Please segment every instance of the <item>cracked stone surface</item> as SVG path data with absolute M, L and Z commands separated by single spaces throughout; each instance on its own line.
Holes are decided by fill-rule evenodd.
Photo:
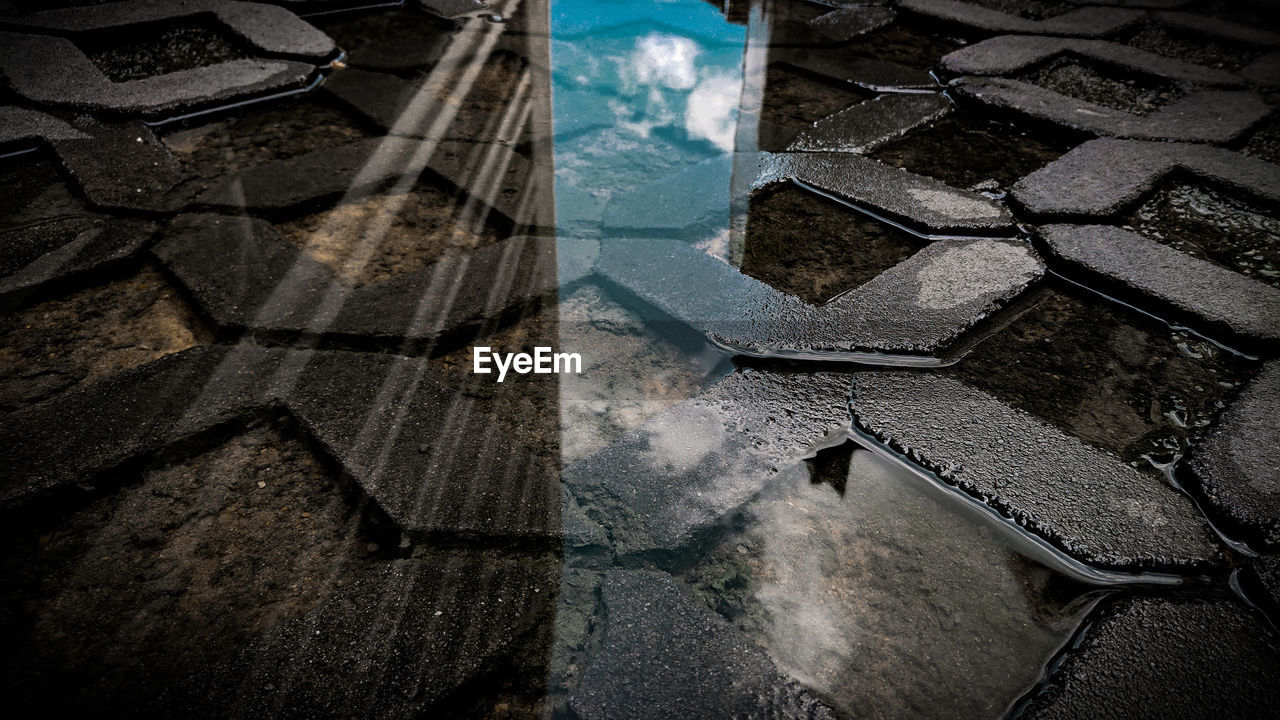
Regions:
M 1280 466 L 1270 454 L 1260 449 L 1274 446 L 1280 438 L 1280 365 L 1273 361 L 1246 387 L 1231 408 L 1227 410 L 1209 437 L 1194 449 L 1188 469 L 1200 496 L 1215 515 L 1253 540 L 1271 548 L 1280 543 Z
M 1222 561 L 1222 552 L 1212 532 L 1187 499 L 1152 476 L 1139 473 L 1108 452 L 1098 450 L 953 379 L 917 373 L 876 373 L 859 375 L 854 384 L 852 407 L 857 427 L 1036 534 L 1092 566 L 1153 570 L 1204 569 Z M 934 409 L 926 415 L 917 410 L 926 399 Z M 1070 495 L 1060 492 L 1064 484 L 1073 487 Z

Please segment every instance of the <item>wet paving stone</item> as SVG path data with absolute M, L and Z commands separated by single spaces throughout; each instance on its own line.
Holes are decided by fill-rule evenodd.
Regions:
M 1179 94 L 1177 88 L 1171 85 L 1133 79 L 1104 69 L 1083 64 L 1071 59 L 1057 59 L 1017 79 L 1078 99 L 1139 115 L 1147 114 L 1176 99 Z
M 1117 454 L 1126 462 L 1137 463 L 1148 457 L 1164 463 L 1203 435 L 1208 427 L 1256 370 L 1256 364 L 1184 332 L 1178 332 L 1079 290 L 1061 286 L 1052 288 L 1007 327 L 980 342 L 969 355 L 946 373 L 1032 414 L 1082 440 Z
M 1172 181 L 1159 189 L 1129 216 L 1127 225 L 1139 233 L 1176 249 L 1272 286 L 1280 287 L 1280 221 L 1273 212 L 1260 211 L 1256 204 L 1205 185 Z
M 247 53 L 239 47 L 233 38 L 212 23 L 184 22 L 147 30 L 91 34 L 76 41 L 78 45 L 95 65 L 114 82 L 126 82 L 248 57 Z
M 352 67 L 373 70 L 400 73 L 411 73 L 431 67 L 443 54 L 451 36 L 458 28 L 457 23 L 431 15 L 411 6 L 354 15 L 347 13 L 316 17 L 311 20 L 327 34 L 347 53 L 347 61 Z
M 954 113 L 923 128 L 907 133 L 903 139 L 887 145 L 870 155 L 878 161 L 937 179 L 955 187 L 980 188 L 989 192 L 1005 191 L 1020 178 L 1048 164 L 1069 150 L 1072 145 L 1060 139 L 1044 138 L 1013 125 L 984 119 L 968 113 Z
M 1125 39 L 1125 43 L 1131 46 L 1169 57 L 1182 59 L 1196 64 L 1238 72 L 1260 54 L 1260 50 L 1197 35 L 1184 29 L 1174 28 L 1148 23 L 1141 26 Z
M 816 305 L 823 304 L 840 293 L 862 285 L 911 256 L 922 244 L 921 240 L 904 231 L 861 214 L 827 198 L 812 194 L 792 184 L 756 192 L 750 203 L 741 271 L 782 291 Z
M 1242 154 L 1258 157 L 1272 163 L 1280 162 L 1280 122 L 1265 122 L 1258 130 L 1251 135 L 1241 150 Z
M 1138 598 L 1120 601 L 1103 609 L 1084 631 L 1083 637 L 1019 715 L 1028 718 L 1114 717 L 1158 717 L 1173 714 L 1189 718 L 1214 718 L 1237 715 L 1269 715 L 1276 702 L 1274 685 L 1266 680 L 1277 672 L 1277 639 L 1260 616 L 1229 600 Z
M 115 493 L 61 515 L 10 517 L 5 524 L 6 545 L 23 551 L 6 557 L 5 691 L 13 708 L 36 714 L 91 708 L 107 713 L 184 714 L 203 706 L 209 676 L 220 664 L 231 662 L 247 642 L 312 609 L 333 591 L 351 583 L 369 566 L 393 550 L 396 538 L 350 502 L 331 471 L 297 438 L 297 428 L 285 420 L 254 427 L 190 458 L 150 470 Z
M 777 64 L 769 67 L 765 76 L 765 92 L 760 114 L 761 130 L 760 147 L 765 150 L 780 151 L 798 133 L 813 123 L 866 99 L 868 94 L 846 83 L 838 84 L 816 78 Z
M 1114 454 L 1092 447 L 1040 420 L 958 380 L 934 373 L 860 373 L 855 377 L 851 405 L 855 426 L 863 433 L 986 505 L 1013 523 L 1090 566 L 1123 572 L 1203 573 L 1224 562 L 1223 550 L 1190 500 L 1165 483 L 1162 477 L 1130 468 Z M 934 410 L 926 415 L 918 410 L 926 399 Z M 1078 491 L 1067 495 L 1060 491 L 1065 484 Z
M 1025 558 L 1004 542 L 993 521 L 968 513 L 926 480 L 848 441 L 840 446 L 819 451 L 807 469 L 781 475 L 750 503 L 720 542 L 683 576 L 698 595 L 764 649 L 777 665 L 845 717 L 857 717 L 869 710 L 877 717 L 997 717 L 1039 678 L 1040 667 L 1066 642 L 1092 603 L 1086 587 L 1072 583 Z M 956 593 L 955 587 L 981 586 L 983 593 Z M 936 538 L 946 537 L 946 552 L 939 550 Z
M 47 399 L 75 387 L 86 385 L 110 374 L 141 365 L 211 340 L 210 334 L 169 281 L 153 267 L 145 267 L 130 276 L 65 296 L 51 298 L 29 305 L 5 317 L 0 325 L 0 368 L 0 412 L 10 412 Z

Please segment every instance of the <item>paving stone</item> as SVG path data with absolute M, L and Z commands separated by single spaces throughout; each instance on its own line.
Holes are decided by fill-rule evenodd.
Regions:
M 1272 107 L 1258 94 L 1242 91 L 1203 91 L 1193 92 L 1147 114 L 1139 115 L 1075 98 L 1029 83 L 1011 79 L 963 76 L 954 83 L 954 90 L 960 97 L 980 103 L 997 112 L 1010 112 L 1069 129 L 1096 135 L 1126 138 L 1175 140 L 1193 142 L 1226 143 L 1238 138 L 1271 113 Z
M 1269 449 L 1280 446 L 1280 363 L 1272 361 L 1245 388 L 1239 397 L 1228 407 L 1204 441 L 1193 448 L 1187 468 L 1190 472 L 1190 482 L 1212 516 L 1219 518 L 1231 533 L 1238 533 L 1249 541 L 1271 548 L 1280 547 L 1280 464 Z
M 1240 584 L 1249 600 L 1253 603 L 1275 623 L 1275 618 L 1280 617 L 1280 555 L 1263 555 L 1252 560 L 1247 567 L 1241 570 Z
M 608 530 L 616 553 L 657 553 L 666 557 L 703 540 L 706 533 L 760 491 L 781 469 L 797 462 L 814 444 L 841 433 L 848 425 L 847 397 L 848 377 L 835 374 L 783 374 L 746 370 L 728 376 L 695 397 L 677 405 L 590 456 L 565 469 L 564 482 L 588 516 Z
M 1092 447 L 959 381 L 935 375 L 894 372 L 859 374 L 855 380 L 851 406 L 857 428 L 993 508 L 1029 532 L 1042 537 L 1075 558 L 1099 568 L 1127 571 L 1202 572 L 1222 561 L 1222 552 L 1209 528 L 1190 501 L 1156 477 L 1135 470 L 1110 453 Z
M 345 61 L 353 69 L 395 73 L 403 75 L 416 71 L 433 69 L 446 51 L 460 28 L 460 24 L 420 10 L 410 1 L 399 8 L 387 9 L 376 13 L 319 17 L 313 20 L 331 34 L 347 54 Z M 506 27 L 484 23 L 482 29 Z M 484 32 L 470 32 L 472 39 L 481 36 Z M 332 78 L 339 78 L 344 73 L 333 73 Z
M 955 235 L 1010 235 L 1014 230 L 1011 216 L 1007 209 L 989 198 L 974 192 L 953 188 L 930 178 L 913 174 L 856 154 L 835 152 L 762 154 L 753 190 L 789 180 L 915 228 L 926 234 Z
M 141 24 L 170 22 L 185 18 L 211 16 L 219 23 L 255 49 L 272 56 L 301 59 L 315 62 L 328 61 L 338 50 L 327 36 L 285 8 L 261 3 L 232 0 L 185 0 L 176 3 L 165 0 L 129 0 L 114 3 L 45 11 L 4 20 L 4 24 L 36 31 L 72 34 L 112 30 Z
M 845 109 L 817 121 L 809 128 L 801 131 L 787 148 L 788 152 L 845 152 L 866 153 L 909 132 L 913 129 L 942 118 L 952 110 L 952 105 L 946 97 L 933 93 L 902 93 L 883 95 Z
M 761 651 L 724 620 L 697 602 L 669 576 L 649 570 L 612 570 L 604 583 L 605 624 L 603 645 L 593 658 L 570 702 L 575 713 L 584 720 L 650 718 L 657 707 L 670 718 L 744 717 L 833 718 L 834 714 L 795 683 L 782 675 Z
M 104 472 L 171 447 L 180 447 L 280 406 L 294 414 L 309 434 L 399 527 L 410 533 L 463 533 L 471 536 L 502 535 L 546 540 L 559 537 L 560 490 L 552 468 L 520 434 L 499 426 L 457 382 L 444 377 L 428 360 L 377 353 L 316 352 L 241 345 L 192 348 L 8 415 L 0 423 L 5 470 L 0 479 L 0 503 L 10 507 L 92 486 Z
M 259 166 L 222 177 L 195 200 L 197 205 L 214 208 L 277 211 L 375 191 L 417 176 L 426 169 L 495 208 L 518 227 L 546 221 L 543 203 L 536 200 L 539 190 L 530 161 L 507 146 L 448 141 L 436 142 L 419 139 L 388 136 L 368 139 Z M 476 171 L 480 168 L 493 168 L 501 175 L 495 178 Z
M 311 83 L 316 73 L 314 65 L 290 60 L 237 60 L 143 79 L 113 83 L 69 39 L 0 31 L 0 70 L 17 94 L 33 102 L 93 111 L 158 118 L 169 117 L 289 89 L 301 90 Z
M 1017 182 L 1012 189 L 1012 197 L 1032 215 L 1049 218 L 1108 217 L 1123 212 L 1175 171 L 1189 173 L 1204 181 L 1271 203 L 1280 202 L 1280 173 L 1276 165 L 1228 150 L 1202 145 L 1111 139 L 1099 139 L 1084 143 L 1057 160 Z
M 892 8 L 872 6 L 859 6 L 841 7 L 819 16 L 808 22 L 809 27 L 830 38 L 839 42 L 847 41 L 890 24 L 897 16 Z
M 1277 639 L 1259 616 L 1227 600 L 1137 598 L 1122 600 L 1102 610 L 1039 693 L 1019 716 L 1036 720 L 1052 718 L 1145 718 L 1176 717 L 1208 720 L 1225 717 L 1274 717 L 1277 699 L 1276 685 L 1270 681 L 1280 669 Z
M 876 278 L 817 307 L 775 289 L 682 242 L 650 239 L 605 243 L 595 266 L 596 271 L 667 313 L 706 334 L 714 342 L 748 356 L 868 360 L 868 354 L 895 354 L 895 361 L 933 366 L 967 331 L 1011 302 L 1042 277 L 1044 266 L 1026 244 L 1008 240 L 949 240 L 936 242 Z M 654 273 L 654 267 L 667 268 L 663 273 Z
M 61 119 L 45 113 L 25 108 L 2 106 L 0 110 L 0 146 L 26 142 L 31 143 L 43 140 L 48 141 L 64 139 L 81 139 L 89 137 L 69 123 Z
M 1142 304 L 1155 305 L 1162 316 L 1190 317 L 1202 329 L 1240 339 L 1251 345 L 1280 343 L 1280 291 L 1248 277 L 1191 256 L 1133 232 L 1109 226 L 1049 225 L 1038 228 L 1048 255 L 1059 259 L 1075 270 L 1084 272 L 1089 280 L 1118 284 L 1122 294 L 1137 294 Z
M 29 293 L 52 283 L 64 281 L 104 268 L 135 255 L 154 234 L 158 226 L 149 221 L 115 220 L 99 216 L 59 219 L 0 231 L 0 246 L 3 250 L 0 267 L 0 310 L 18 303 Z
M 420 346 L 444 336 L 466 334 L 514 309 L 553 293 L 558 281 L 554 238 L 515 237 L 459 255 L 447 256 L 424 268 L 372 285 L 356 288 L 345 286 L 329 268 L 281 238 L 270 224 L 261 220 L 209 214 L 184 214 L 171 224 L 153 251 L 219 327 L 230 330 L 257 330 L 293 337 L 332 337 L 361 338 L 402 347 Z M 232 276 L 222 270 L 226 257 L 251 257 L 256 259 Z
M 431 12 L 446 18 L 456 18 L 491 8 L 489 4 L 476 0 L 417 0 L 421 6 Z
M 1175 82 L 1195 85 L 1236 86 L 1241 84 L 1240 76 L 1224 71 L 1200 66 L 1108 41 L 1067 38 L 1052 38 L 1018 35 L 1006 35 L 988 39 L 953 52 L 941 58 L 941 67 L 948 72 L 959 75 L 1010 75 L 1047 61 L 1064 53 L 1142 74 L 1156 76 Z
M 830 79 L 851 84 L 872 91 L 937 90 L 939 84 L 927 71 L 884 60 L 854 57 L 848 55 L 838 48 L 803 48 L 788 51 L 781 61 L 785 64 Z
M 1161 11 L 1151 13 L 1151 17 L 1166 26 L 1211 38 L 1241 44 L 1266 47 L 1280 46 L 1280 33 L 1261 27 L 1243 24 L 1197 12 L 1175 11 Z
M 419 559 L 399 560 L 376 567 L 302 617 L 278 627 L 246 648 L 239 659 L 219 673 L 213 704 L 227 716 L 326 718 L 353 717 L 469 716 L 477 710 L 472 703 L 496 704 L 503 674 L 515 672 L 542 678 L 546 672 L 560 571 L 554 558 L 432 553 Z
M 1040 20 L 1035 20 L 960 0 L 902 0 L 898 5 L 903 9 L 936 20 L 955 23 L 987 32 L 1012 33 L 1035 35 L 1066 35 L 1095 38 L 1110 35 L 1139 21 L 1145 14 L 1140 10 L 1109 7 L 1083 7 Z
M 1280 52 L 1272 52 L 1260 57 L 1245 67 L 1241 69 L 1240 74 L 1250 84 L 1266 88 L 1273 88 L 1280 85 Z

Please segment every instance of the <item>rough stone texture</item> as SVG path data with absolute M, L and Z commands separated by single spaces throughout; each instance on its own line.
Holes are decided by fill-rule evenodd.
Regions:
M 1108 226 L 1047 225 L 1038 229 L 1048 255 L 1060 259 L 1074 270 L 1083 271 L 1088 279 L 1118 284 L 1122 291 L 1137 295 L 1142 304 L 1153 305 L 1160 311 L 1173 310 L 1173 315 L 1192 318 L 1197 326 L 1207 330 L 1220 331 L 1251 344 L 1273 344 L 1280 341 L 1280 291 L 1235 272 L 1196 258 L 1127 230 Z
M 648 571 L 616 570 L 608 575 L 603 590 L 606 617 L 603 644 L 585 671 L 581 684 L 571 699 L 571 707 L 582 720 L 652 718 L 654 708 L 664 708 L 664 716 L 677 718 L 738 717 L 785 718 L 834 718 L 834 713 L 780 673 L 759 649 L 750 643 L 724 620 L 702 606 L 667 575 Z
M 1181 572 L 1206 569 L 1222 561 L 1221 548 L 1192 503 L 1154 476 L 1138 472 L 1107 451 L 1098 450 L 951 378 L 916 373 L 869 373 L 856 376 L 851 407 L 856 427 L 995 509 L 1028 531 L 1039 535 L 1072 556 L 1094 566 L 1120 570 Z
M 121 83 L 112 82 L 70 41 L 65 38 L 0 32 L 0 72 L 18 94 L 32 102 L 94 111 L 159 118 L 177 115 L 287 89 L 303 89 L 310 83 L 315 73 L 314 66 L 296 61 L 244 59 Z
M 6 19 L 6 24 L 38 31 L 69 34 L 116 29 L 137 24 L 169 22 L 183 18 L 209 14 L 238 37 L 256 49 L 269 55 L 317 61 L 326 60 L 336 52 L 336 47 L 328 37 L 286 9 L 272 5 L 234 0 L 183 0 L 179 2 L 164 0 L 130 0 L 123 2 L 46 11 L 20 17 Z
M 1240 76 L 1224 71 L 1200 66 L 1108 41 L 1011 35 L 988 39 L 953 52 L 942 58 L 941 67 L 948 72 L 959 75 L 1010 75 L 1065 53 L 1123 68 L 1127 71 L 1161 77 L 1171 81 L 1196 85 L 1235 86 L 1242 84 Z
M 557 281 L 555 242 L 551 238 L 515 237 L 462 254 L 449 255 L 426 267 L 371 285 L 353 289 L 338 279 L 333 270 L 279 237 L 270 224 L 260 220 L 208 214 L 191 214 L 178 217 L 153 250 L 219 327 L 234 330 L 253 330 L 299 337 L 361 338 L 402 347 L 414 347 L 443 336 L 470 331 L 516 307 L 554 293 Z M 257 258 L 240 275 L 227 276 L 220 264 L 228 256 Z
M 94 216 L 58 219 L 8 230 L 0 230 L 0 246 L 4 250 L 0 262 L 0 309 L 11 307 L 29 293 L 53 283 L 67 281 L 105 268 L 135 255 L 156 231 L 156 224 L 143 221 L 117 220 Z
M 1203 91 L 1191 93 L 1144 115 L 1137 115 L 1071 97 L 1019 80 L 965 76 L 958 80 L 955 88 L 960 97 L 984 104 L 998 112 L 1006 111 L 1080 132 L 1103 136 L 1143 139 L 1163 139 L 1192 142 L 1225 143 L 1239 138 L 1273 110 L 1259 94 L 1240 91 Z
M 1191 482 L 1208 511 L 1232 531 L 1246 537 L 1249 541 L 1272 548 L 1280 546 L 1280 463 L 1271 449 L 1280 446 L 1280 363 L 1271 361 L 1224 413 L 1206 440 L 1194 448 L 1188 468 Z
M 717 343 L 747 355 L 839 359 L 874 353 L 894 353 L 901 362 L 930 365 L 966 332 L 1009 303 L 1041 278 L 1044 266 L 1027 245 L 1015 241 L 980 239 L 938 241 L 867 283 L 816 307 L 779 291 L 683 243 L 659 240 L 615 241 L 602 248 L 595 270 L 671 315 L 707 334 Z M 663 273 L 654 273 L 657 266 L 669 269 Z
M 1020 717 L 1040 719 L 1055 718 L 1148 718 L 1177 717 L 1209 720 L 1224 717 L 1273 717 L 1278 699 L 1275 685 L 1263 680 L 1280 672 L 1280 645 L 1261 617 L 1230 601 L 1148 598 L 1121 600 L 1101 610 L 1077 648 L 1068 652 L 1063 665 L 1052 674 L 1038 696 L 1034 697 Z
M 399 526 L 412 533 L 452 532 L 540 537 L 558 536 L 559 490 L 547 459 L 521 435 L 481 410 L 467 388 L 445 378 L 429 361 L 390 355 L 273 349 L 244 345 L 194 348 L 103 380 L 45 403 L 11 414 L 0 422 L 6 469 L 0 492 L 4 505 L 18 505 L 49 494 L 68 492 L 133 459 L 182 444 L 283 404 L 313 437 Z M 436 420 L 442 416 L 454 419 L 442 427 Z
M 1104 37 L 1138 22 L 1144 15 L 1140 10 L 1102 7 L 1084 7 L 1040 20 L 1035 20 L 959 0 L 902 0 L 898 5 L 903 9 L 934 19 L 953 23 L 988 32 L 1040 35 L 1069 35 L 1083 37 Z
M 1280 172 L 1276 165 L 1225 149 L 1199 145 L 1130 140 L 1099 139 L 1087 142 L 1015 184 L 1012 191 L 1013 198 L 1031 214 L 1044 218 L 1108 217 L 1127 209 L 1174 171 L 1189 173 L 1201 179 L 1270 203 L 1280 202 Z
M 871 6 L 852 6 L 838 8 L 813 19 L 808 23 L 809 27 L 834 40 L 841 42 L 849 41 L 856 37 L 886 26 L 896 18 L 896 14 L 891 8 Z
M 955 189 L 926 177 L 909 173 L 852 153 L 810 153 L 762 154 L 754 187 L 758 189 L 775 183 L 790 180 L 815 189 L 862 208 L 912 226 L 925 233 L 974 235 L 982 233 L 1005 235 L 1012 231 L 1012 218 L 1007 209 L 986 197 L 974 192 Z
M 1253 560 L 1241 573 L 1240 583 L 1248 599 L 1262 610 L 1274 624 L 1275 618 L 1280 617 L 1280 555 L 1263 555 Z
M 820 76 L 873 91 L 936 90 L 939 85 L 927 71 L 890 61 L 849 56 L 838 49 L 804 48 L 787 53 L 782 63 Z
M 907 93 L 901 94 L 886 94 L 853 106 L 817 121 L 808 129 L 801 131 L 787 148 L 788 152 L 845 152 L 866 153 L 909 132 L 913 129 L 943 117 L 951 111 L 951 103 L 940 94 Z
M 1265 88 L 1273 88 L 1280 85 L 1280 51 L 1266 54 L 1257 59 L 1245 67 L 1241 69 L 1240 74 L 1250 84 Z
M 727 377 L 694 398 L 677 405 L 585 459 L 565 469 L 564 482 L 593 520 L 607 529 L 616 552 L 671 554 L 701 542 L 703 535 L 757 493 L 785 465 L 799 463 L 804 453 L 830 436 L 838 436 L 848 425 L 847 397 L 849 377 L 835 374 L 795 375 L 746 370 Z

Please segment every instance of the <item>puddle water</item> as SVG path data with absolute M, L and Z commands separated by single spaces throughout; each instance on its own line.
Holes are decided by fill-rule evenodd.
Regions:
M 874 453 L 850 442 L 818 452 L 803 471 L 782 476 L 746 508 L 735 528 L 684 577 L 703 600 L 752 637 L 782 668 L 848 717 L 994 718 L 1038 679 L 1043 665 L 1069 638 L 1097 596 L 1022 556 L 992 525 L 945 501 L 928 481 Z M 981 592 L 956 592 L 957 588 L 981 588 Z

